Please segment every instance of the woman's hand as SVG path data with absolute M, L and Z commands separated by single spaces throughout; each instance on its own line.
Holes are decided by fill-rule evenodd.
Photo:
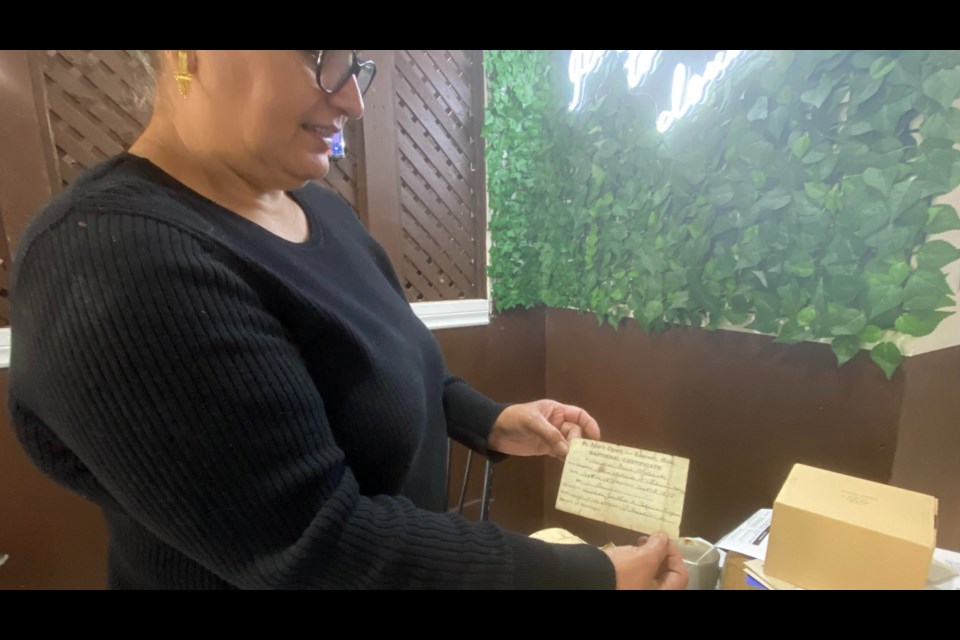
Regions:
M 488 448 L 510 455 L 521 456 L 549 455 L 561 460 L 566 456 L 571 441 L 575 438 L 583 437 L 596 440 L 600 439 L 600 430 L 596 421 L 584 409 L 545 399 L 529 403 L 511 405 L 500 414 L 491 431 L 488 441 Z
M 661 532 L 648 537 L 643 536 L 638 540 L 639 546 L 619 546 L 608 549 L 606 553 L 614 565 L 616 573 L 616 586 L 618 590 L 626 589 L 681 590 L 686 588 L 689 580 L 688 572 L 677 543 Z

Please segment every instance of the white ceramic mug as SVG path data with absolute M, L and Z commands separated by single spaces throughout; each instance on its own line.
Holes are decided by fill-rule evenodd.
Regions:
M 720 570 L 719 566 L 720 556 L 719 550 L 711 543 L 701 538 L 679 538 L 678 543 L 684 562 L 689 574 L 689 583 L 687 588 L 692 590 L 715 589 L 720 576 Z

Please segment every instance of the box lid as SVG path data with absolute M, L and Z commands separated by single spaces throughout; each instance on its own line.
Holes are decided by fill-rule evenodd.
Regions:
M 867 528 L 900 539 L 931 547 L 935 546 L 936 530 L 937 500 L 931 496 L 801 464 L 795 464 L 777 498 L 776 503 L 804 510 L 857 526 Z

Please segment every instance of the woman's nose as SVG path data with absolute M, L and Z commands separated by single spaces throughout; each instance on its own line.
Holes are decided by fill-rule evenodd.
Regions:
M 351 76 L 350 80 L 340 89 L 331 95 L 331 103 L 351 119 L 359 118 L 363 115 L 364 107 L 363 99 L 360 91 L 356 76 Z

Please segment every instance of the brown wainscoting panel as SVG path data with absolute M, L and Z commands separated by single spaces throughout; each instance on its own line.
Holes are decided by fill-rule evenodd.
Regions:
M 0 324 L 7 326 L 9 314 L 7 296 L 11 257 L 16 253 L 16 244 L 32 216 L 52 195 L 54 184 L 59 182 L 55 175 L 49 124 L 45 119 L 44 90 L 40 69 L 30 52 L 23 50 L 0 51 L 0 112 L 3 121 L 0 130 L 0 212 L 3 234 L 0 240 L 0 257 L 3 261 L 0 271 Z
M 26 456 L 11 427 L 9 415 L 5 409 L 0 420 L 0 555 L 9 554 L 9 560 L 0 569 L 0 589 L 100 589 L 106 586 L 107 533 L 99 507 L 54 483 L 40 472 Z M 6 408 L 8 378 L 6 370 L 0 370 L 0 399 Z
M 594 317 L 574 311 L 550 309 L 546 317 L 546 389 L 548 396 L 585 407 L 599 422 L 606 441 L 688 457 L 691 461 L 681 534 L 717 539 L 757 509 L 770 506 L 793 464 L 799 462 L 884 482 L 891 480 L 900 404 L 905 384 L 904 372 L 899 370 L 889 382 L 864 351 L 840 369 L 828 345 L 808 343 L 790 346 L 773 343 L 771 338 L 743 333 L 676 328 L 659 335 L 646 335 L 633 321 L 624 321 L 616 333 L 609 326 L 599 327 Z M 561 467 L 558 463 L 546 461 L 544 495 L 547 526 L 565 526 L 592 542 L 629 542 L 635 534 L 554 511 Z
M 939 501 L 938 546 L 960 552 L 960 345 L 905 359 L 902 368 L 906 379 L 898 440 L 891 484 L 935 496 Z
M 545 397 L 544 380 L 544 313 L 542 309 L 526 311 L 511 311 L 492 317 L 488 326 L 441 330 L 434 333 L 442 347 L 450 370 L 470 382 L 476 389 L 501 402 L 527 402 Z M 524 533 L 529 533 L 542 528 L 543 500 L 543 458 L 511 458 L 494 466 L 490 514 L 491 520 L 507 528 Z M 475 520 L 478 516 L 484 466 L 482 457 L 474 455 L 466 502 L 470 506 L 463 515 Z M 452 506 L 456 504 L 462 480 L 466 450 L 458 444 L 453 447 L 450 499 Z

